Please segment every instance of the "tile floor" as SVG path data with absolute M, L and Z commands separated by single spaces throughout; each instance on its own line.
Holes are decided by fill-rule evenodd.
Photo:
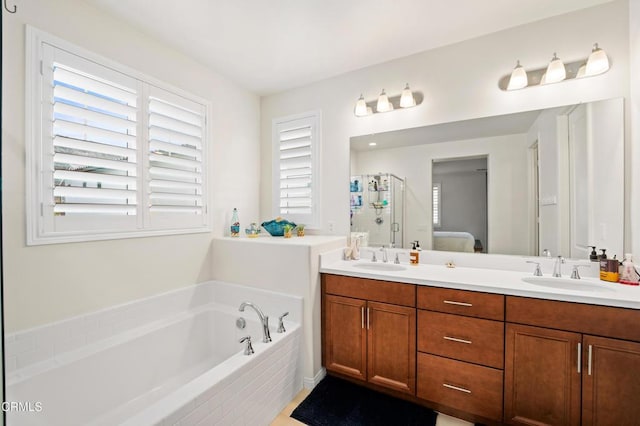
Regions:
M 304 424 L 290 417 L 291 412 L 303 401 L 310 392 L 311 390 L 303 389 L 280 413 L 272 422 L 270 426 L 299 426 Z M 442 414 L 440 414 L 437 419 L 436 426 L 473 426 L 473 423 L 466 422 L 466 421 Z

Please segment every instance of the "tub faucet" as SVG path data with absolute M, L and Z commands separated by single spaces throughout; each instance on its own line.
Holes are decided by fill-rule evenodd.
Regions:
M 265 316 L 259 307 L 250 302 L 244 302 L 239 306 L 239 311 L 243 312 L 247 306 L 253 309 L 257 313 L 262 324 L 263 330 L 263 342 L 266 343 L 273 341 L 270 336 L 268 320 L 268 316 Z

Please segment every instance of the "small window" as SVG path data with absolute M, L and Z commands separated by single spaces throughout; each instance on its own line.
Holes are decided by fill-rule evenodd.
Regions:
M 432 187 L 432 205 L 433 227 L 441 227 L 441 183 L 434 183 Z
M 28 245 L 131 237 L 138 236 L 208 231 L 205 190 L 206 103 L 180 91 L 157 83 L 148 83 L 149 78 L 29 27 L 27 49 L 29 83 L 27 101 L 31 115 L 30 142 L 27 149 L 28 227 Z
M 305 225 L 311 228 L 319 226 L 318 210 L 319 186 L 319 178 L 318 174 L 319 166 L 318 156 L 320 141 L 319 133 L 320 112 L 314 112 L 295 116 L 275 119 L 273 125 L 274 169 L 274 214 Z

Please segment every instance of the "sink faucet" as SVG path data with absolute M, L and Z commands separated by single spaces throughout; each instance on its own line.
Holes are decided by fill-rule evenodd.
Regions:
M 268 316 L 265 316 L 259 307 L 250 302 L 244 302 L 239 306 L 239 311 L 243 312 L 247 306 L 253 309 L 257 313 L 262 324 L 263 330 L 263 342 L 267 343 L 272 341 L 269 330 L 268 320 L 269 320 Z
M 565 264 L 565 260 L 561 255 L 557 256 L 554 264 L 553 277 L 560 277 L 562 276 L 561 271 L 561 266 L 564 262 Z
M 382 261 L 385 263 L 389 262 L 388 261 L 388 256 L 386 247 L 383 245 L 380 249 L 380 250 L 382 253 Z

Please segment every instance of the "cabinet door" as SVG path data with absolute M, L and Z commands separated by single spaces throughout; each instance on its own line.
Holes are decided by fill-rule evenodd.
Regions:
M 583 351 L 583 387 L 582 406 L 583 425 L 637 425 L 640 420 L 640 344 L 636 343 L 585 335 L 583 339 L 584 346 Z
M 366 342 L 365 315 L 366 301 L 362 300 L 330 295 L 326 295 L 324 316 L 325 326 L 325 366 L 327 370 L 343 374 L 365 381 L 366 377 Z
M 375 302 L 368 302 L 367 310 L 368 348 L 368 374 L 369 382 L 402 392 L 414 395 L 416 379 L 416 308 L 411 308 Z
M 544 425 L 580 425 L 581 367 L 579 346 L 582 338 L 581 334 L 521 325 L 506 324 L 505 374 L 505 412 L 504 421 L 511 424 Z

